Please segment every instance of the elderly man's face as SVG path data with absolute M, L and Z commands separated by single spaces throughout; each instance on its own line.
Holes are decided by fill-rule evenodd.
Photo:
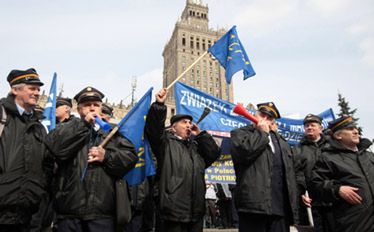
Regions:
M 315 122 L 307 122 L 304 126 L 304 130 L 305 130 L 304 134 L 308 139 L 313 140 L 319 139 L 321 134 L 322 134 L 322 127 L 319 123 Z
M 27 85 L 17 88 L 12 88 L 12 94 L 15 96 L 15 100 L 21 107 L 25 108 L 32 107 L 36 106 L 37 103 L 40 95 L 40 87 L 39 85 L 29 84 L 25 84 Z
M 100 115 L 101 113 L 101 107 L 102 103 L 99 101 L 85 101 L 87 102 L 80 103 L 78 107 L 78 112 L 81 118 L 83 118 L 89 113 L 94 113 L 94 115 Z
M 187 139 L 190 137 L 191 133 L 191 129 L 193 124 L 192 124 L 191 120 L 187 119 L 182 119 L 176 122 L 172 125 L 172 130 L 175 134 L 179 136 L 183 139 Z
M 349 146 L 354 146 L 358 145 L 360 141 L 360 137 L 358 129 L 354 127 L 350 128 L 347 128 L 339 130 L 335 135 L 335 138 L 339 141 L 344 145 Z

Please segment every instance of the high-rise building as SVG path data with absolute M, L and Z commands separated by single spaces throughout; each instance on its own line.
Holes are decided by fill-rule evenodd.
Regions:
M 166 45 L 163 52 L 164 61 L 163 80 L 163 86 L 166 87 L 171 83 L 191 64 L 197 59 L 222 36 L 226 33 L 226 29 L 219 29 L 215 30 L 209 28 L 208 6 L 203 4 L 201 0 L 186 0 L 186 5 L 180 18 L 175 25 L 174 30 L 170 39 Z M 189 71 L 180 79 L 180 81 L 214 96 L 227 101 L 233 102 L 233 86 L 226 83 L 225 76 L 225 71 L 220 65 L 218 61 L 208 53 Z M 175 108 L 174 91 L 170 88 L 166 104 L 170 107 L 169 115 L 175 113 Z

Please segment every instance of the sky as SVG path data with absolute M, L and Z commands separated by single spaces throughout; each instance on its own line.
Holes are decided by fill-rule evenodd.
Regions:
M 212 29 L 222 28 L 229 29 L 235 24 L 241 41 L 245 48 L 257 75 L 244 81 L 240 72 L 233 77 L 234 102 L 258 104 L 262 102 L 273 101 L 284 117 L 302 118 L 309 113 L 317 114 L 329 108 L 338 113 L 338 92 L 344 96 L 352 109 L 357 108 L 356 116 L 363 131 L 363 137 L 374 138 L 374 124 L 372 119 L 374 92 L 374 1 L 369 0 L 218 0 L 202 0 L 209 8 L 209 24 Z M 122 100 L 128 104 L 131 99 L 131 84 L 133 77 L 137 77 L 137 86 L 135 94 L 138 99 L 152 86 L 156 91 L 162 87 L 163 56 L 162 52 L 173 31 L 174 27 L 186 4 L 186 0 L 139 0 L 135 1 L 125 0 L 66 0 L 62 1 L 34 0 L 1 0 L 0 5 L 0 77 L 4 79 L 0 83 L 0 95 L 5 96 L 10 88 L 5 79 L 12 69 L 25 69 L 33 67 L 37 70 L 45 84 L 42 89 L 48 93 L 54 71 L 58 76 L 58 86 L 64 90 L 63 95 L 72 97 L 86 86 L 94 86 L 103 92 L 110 101 L 118 103 Z

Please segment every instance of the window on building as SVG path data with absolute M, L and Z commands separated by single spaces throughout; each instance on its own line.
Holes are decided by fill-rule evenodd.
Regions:
M 185 46 L 186 44 L 186 39 L 184 38 L 182 38 L 182 46 Z

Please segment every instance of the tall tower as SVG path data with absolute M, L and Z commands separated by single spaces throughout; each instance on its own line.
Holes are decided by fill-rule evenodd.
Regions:
M 186 0 L 186 5 L 180 18 L 175 25 L 173 33 L 170 39 L 166 45 L 163 52 L 164 61 L 163 80 L 163 86 L 166 87 L 180 74 L 223 35 L 226 33 L 226 29 L 219 29 L 217 30 L 209 29 L 208 6 L 203 4 L 201 0 Z M 224 100 L 233 102 L 233 89 L 232 85 L 227 85 L 225 78 L 225 71 L 215 59 L 209 53 L 179 80 L 182 82 Z M 175 107 L 174 90 L 170 89 L 166 103 L 171 107 L 171 113 L 173 116 Z

